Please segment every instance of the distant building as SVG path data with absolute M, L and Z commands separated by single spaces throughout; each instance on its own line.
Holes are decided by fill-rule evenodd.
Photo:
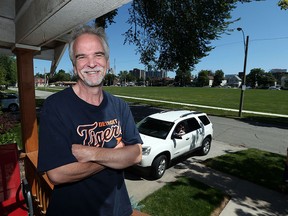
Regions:
M 273 74 L 276 73 L 287 73 L 287 69 L 271 69 L 269 72 Z
M 134 68 L 134 69 L 129 71 L 130 75 L 131 74 L 138 79 L 145 79 L 145 75 L 147 75 L 144 73 L 147 73 L 143 70 L 139 70 L 141 69 Z
M 208 85 L 210 88 L 213 84 L 214 80 L 214 76 L 208 76 L 209 81 Z
M 133 68 L 135 69 L 129 71 L 130 75 L 131 74 L 138 79 L 138 78 L 141 79 L 141 78 L 145 80 L 146 78 L 155 79 L 153 78 L 158 78 L 162 79 L 163 78 L 167 78 L 167 72 L 166 70 L 162 70 L 154 71 L 151 70 L 147 72 L 145 70 L 141 70 L 137 68 Z
M 151 70 L 146 73 L 146 77 L 148 77 L 152 79 L 154 78 L 158 78 L 162 79 L 163 78 L 167 78 L 167 71 L 165 70 L 157 70 L 159 71 L 153 70 Z
M 237 75 L 225 75 L 226 85 L 233 87 L 237 87 L 237 88 L 241 86 L 242 82 L 241 78 Z
M 35 75 L 34 80 L 34 82 L 36 87 L 44 87 L 46 82 L 45 78 L 37 77 Z
M 277 84 L 280 84 L 280 82 L 282 86 L 282 77 L 284 76 L 288 76 L 288 74 L 287 69 L 272 69 L 268 72 L 272 73 L 273 77 L 275 77 L 275 78 L 277 82 Z

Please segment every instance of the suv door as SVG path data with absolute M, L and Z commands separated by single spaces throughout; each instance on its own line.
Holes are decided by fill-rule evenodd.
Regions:
M 201 146 L 204 136 L 204 126 L 202 122 L 201 121 L 201 125 L 196 118 L 189 118 L 191 119 L 187 119 L 187 123 L 190 136 L 191 139 L 190 140 L 189 147 L 187 151 L 190 151 Z
M 189 147 L 189 143 L 191 142 L 191 136 L 189 133 L 189 129 L 188 125 L 187 120 L 182 120 L 184 121 L 179 122 L 174 129 L 173 133 L 172 142 L 173 140 L 173 145 L 172 152 L 173 150 L 172 157 L 174 158 L 183 154 L 188 151 Z M 183 125 L 183 130 L 180 131 L 179 128 L 181 128 Z
M 204 136 L 204 126 L 202 122 L 201 121 L 201 125 L 196 118 L 190 118 L 180 122 L 176 125 L 174 133 L 180 132 L 176 130 L 180 125 L 184 125 L 185 130 L 184 128 L 185 133 L 179 135 L 179 138 L 175 138 L 173 139 L 174 145 L 174 157 L 176 157 L 183 154 L 193 150 L 201 146 Z

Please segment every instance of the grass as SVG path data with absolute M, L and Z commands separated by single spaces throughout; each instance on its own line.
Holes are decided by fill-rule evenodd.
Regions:
M 145 206 L 140 210 L 151 215 L 160 215 L 166 216 L 173 215 L 190 215 L 193 211 L 193 215 L 206 216 L 217 210 L 225 198 L 225 194 L 208 186 L 183 176 L 179 178 L 176 182 L 169 183 L 140 202 L 140 205 Z M 241 151 L 227 154 L 206 160 L 204 164 L 216 170 L 250 181 L 254 183 L 274 190 L 283 192 L 283 177 L 285 156 L 254 149 L 249 149 Z M 286 186 L 286 193 L 288 192 Z
M 144 101 L 132 99 L 124 99 L 127 101 L 135 103 L 146 104 L 157 107 L 172 109 L 188 109 L 198 111 L 205 112 L 209 115 L 213 115 L 232 118 L 239 118 L 238 113 L 240 101 L 240 89 L 212 88 L 190 88 L 192 87 L 185 88 L 163 87 L 105 87 L 104 89 L 109 92 L 116 95 L 127 96 L 142 98 L 147 98 L 157 100 L 168 101 L 191 104 L 219 107 L 238 110 L 237 112 L 193 106 L 189 106 L 156 102 Z M 288 115 L 288 91 L 284 90 L 278 91 L 259 89 L 251 89 L 245 91 L 244 97 L 243 110 L 247 110 L 251 111 L 273 113 L 277 114 Z M 275 116 L 251 114 L 242 112 L 242 120 L 266 123 L 277 124 L 287 128 L 288 122 L 288 118 Z
M 184 177 L 180 177 L 176 182 L 172 182 L 167 184 L 156 192 L 144 199 L 144 200 L 139 203 L 144 206 L 141 211 L 151 215 L 164 216 L 187 215 L 191 215 L 191 212 L 193 212 L 193 216 L 205 216 L 210 215 L 219 207 L 223 200 L 225 195 L 219 191 L 208 186 L 202 183 L 196 181 L 190 178 Z
M 170 101 L 193 104 L 219 107 L 235 109 L 239 109 L 240 95 L 240 89 L 216 88 L 190 88 L 158 87 L 105 87 L 104 89 L 112 94 L 154 99 L 159 100 L 163 100 Z M 284 114 L 288 115 L 288 91 L 278 91 L 255 89 L 247 90 L 245 92 L 244 110 L 249 110 L 261 112 L 275 113 L 280 114 Z
M 204 164 L 216 170 L 244 179 L 273 190 L 280 191 L 283 184 L 284 163 L 286 158 L 285 156 L 255 149 L 249 149 L 216 157 L 205 161 Z
M 172 87 L 123 87 L 105 86 L 104 90 L 113 94 L 117 95 L 151 99 L 194 104 L 208 106 L 213 106 L 234 109 L 239 109 L 240 95 L 240 89 L 216 88 L 206 88 L 178 87 L 180 88 Z M 244 104 L 244 109 L 247 110 L 288 115 L 288 91 L 282 90 L 283 91 L 278 91 L 259 89 L 251 89 L 245 91 Z M 53 88 L 46 88 L 46 90 L 54 92 L 60 90 Z M 44 88 L 38 88 L 38 90 L 44 90 Z
M 131 102 L 141 104 L 147 104 L 156 107 L 171 109 L 187 109 L 205 112 L 209 115 L 213 115 L 232 118 L 239 118 L 238 113 L 240 101 L 240 89 L 216 88 L 203 88 L 181 87 L 125 87 L 105 86 L 104 90 L 113 94 L 121 96 L 128 96 L 133 97 L 175 102 L 200 105 L 205 106 L 212 106 L 230 109 L 236 109 L 236 112 L 234 111 L 221 110 L 194 106 L 180 105 L 171 103 L 171 104 L 153 101 L 153 102 L 134 99 L 130 99 L 124 98 L 127 102 Z M 243 110 L 272 113 L 286 115 L 288 115 L 288 91 L 284 90 L 278 91 L 263 89 L 250 89 L 245 91 L 244 97 Z M 288 123 L 288 118 L 254 114 L 242 112 L 242 120 L 267 123 L 278 124 L 287 127 Z M 61 90 L 58 88 L 45 88 L 45 90 L 54 92 Z M 36 88 L 39 90 L 44 90 L 44 88 Z

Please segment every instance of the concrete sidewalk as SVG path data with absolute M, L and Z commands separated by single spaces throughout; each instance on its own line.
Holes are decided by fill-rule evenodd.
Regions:
M 222 211 L 220 216 L 235 216 L 258 215 L 265 216 L 263 215 L 272 216 L 283 216 L 288 215 L 288 195 L 282 194 L 272 190 L 270 190 L 252 183 L 229 175 L 213 170 L 199 163 L 190 164 L 189 170 L 185 174 L 192 178 L 196 180 L 204 183 L 214 188 L 217 188 L 223 191 L 231 197 L 230 200 Z
M 208 158 L 245 149 L 246 148 L 228 145 L 224 143 L 213 141 L 211 152 L 205 157 L 194 156 L 168 169 L 162 178 L 155 181 L 151 181 L 141 178 L 130 176 L 125 180 L 130 197 L 136 202 L 140 201 L 150 194 L 164 186 L 166 183 L 176 181 L 176 177 L 180 175 L 186 175 L 196 180 L 204 183 L 210 186 L 221 190 L 231 197 L 231 198 L 220 214 L 220 216 L 248 216 L 252 215 L 263 216 L 283 216 L 288 215 L 288 195 L 282 194 L 265 188 L 244 180 L 213 170 L 201 164 L 202 161 Z

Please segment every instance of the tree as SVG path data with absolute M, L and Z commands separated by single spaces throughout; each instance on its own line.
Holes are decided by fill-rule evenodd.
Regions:
M 13 57 L 4 55 L 0 55 L 0 85 L 4 85 L 7 86 L 11 85 L 15 85 L 17 81 L 17 68 L 16 59 Z
M 249 74 L 246 76 L 246 80 L 247 84 L 250 84 L 252 88 L 255 88 L 256 86 L 261 84 L 261 78 L 264 76 L 265 72 L 263 69 L 259 68 L 253 68 L 255 69 L 251 69 Z M 260 80 L 260 84 L 259 82 Z
M 270 73 L 265 72 L 263 69 L 259 68 L 255 68 L 250 71 L 250 72 L 246 77 L 247 83 L 249 83 L 250 84 L 252 88 L 254 88 L 258 86 L 261 88 L 266 88 L 272 85 L 275 85 L 276 79 L 273 75 L 273 74 L 269 72 Z
M 44 78 L 45 77 L 44 74 L 42 74 L 38 72 L 35 74 L 35 77 Z
M 116 75 L 112 74 L 108 73 L 110 74 L 106 74 L 104 82 L 106 86 L 107 85 L 110 86 L 114 84 L 114 81 L 116 77 Z
M 278 3 L 278 7 L 279 5 L 281 9 L 286 10 L 288 9 L 288 0 L 280 0 Z
M 202 70 L 198 73 L 197 82 L 196 80 L 197 84 L 196 85 L 200 87 L 208 86 L 209 84 L 209 76 L 213 75 L 212 71 L 210 70 Z
M 65 70 L 61 69 L 58 72 L 53 75 L 53 77 L 49 78 L 49 83 L 51 83 L 59 81 L 71 81 L 71 75 L 70 73 L 66 73 Z
M 175 81 L 177 84 L 178 82 L 180 86 L 184 86 L 192 84 L 191 83 L 191 74 L 190 69 L 185 70 L 181 70 L 179 67 L 177 71 L 176 72 Z
M 236 6 L 237 0 L 221 0 L 215 1 L 207 0 L 195 1 L 187 0 L 183 1 L 171 0 L 164 0 L 160 1 L 154 0 L 133 0 L 132 7 L 129 11 L 130 17 L 128 21 L 130 28 L 125 33 L 125 42 L 136 44 L 137 50 L 141 54 L 140 61 L 145 65 L 156 64 L 159 69 L 184 71 L 188 71 L 194 68 L 194 65 L 198 63 L 200 59 L 206 56 L 212 50 L 211 41 L 219 38 L 222 33 L 229 32 L 228 25 L 238 20 L 231 20 L 231 12 Z M 251 2 L 243 0 L 239 2 Z
M 261 75 L 259 82 L 258 80 L 259 87 L 260 86 L 264 88 L 271 86 L 274 86 L 276 81 L 276 80 L 272 74 L 273 73 L 264 73 L 262 77 Z
M 124 86 L 126 86 L 127 79 L 128 73 L 128 71 L 120 71 L 119 74 L 119 78 L 122 86 L 123 84 L 124 81 Z
M 288 89 L 288 76 L 284 76 L 282 79 L 283 79 L 283 86 L 282 86 L 284 89 Z
M 103 27 L 104 29 L 107 28 L 108 24 L 111 25 L 112 23 L 116 23 L 114 21 L 115 16 L 118 14 L 118 10 L 116 10 L 118 9 L 114 10 L 106 14 L 105 14 L 102 16 L 95 19 L 95 27 Z
M 221 84 L 224 79 L 224 72 L 221 70 L 216 70 L 215 72 L 213 84 L 212 85 L 213 87 L 218 86 Z

